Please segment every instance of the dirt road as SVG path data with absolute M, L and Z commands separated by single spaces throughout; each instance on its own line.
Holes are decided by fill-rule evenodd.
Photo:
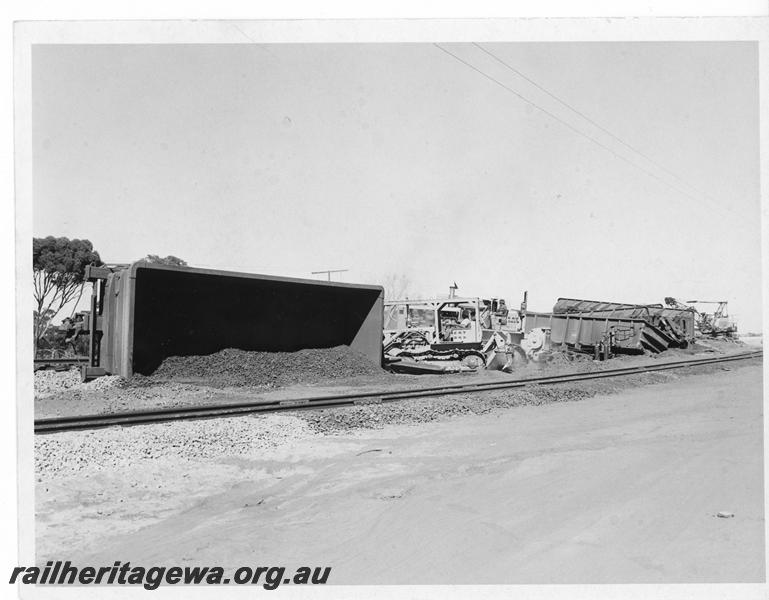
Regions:
M 142 564 L 296 565 L 332 565 L 331 583 L 521 583 L 764 582 L 762 368 L 747 366 L 570 403 L 520 407 L 482 416 L 473 415 L 414 426 L 401 425 L 334 436 L 305 436 L 253 459 L 225 458 L 197 465 L 144 464 L 142 478 L 162 482 L 165 501 L 149 492 L 133 508 L 139 529 L 94 503 L 77 523 L 87 493 L 100 489 L 114 505 L 133 477 L 132 471 L 40 484 L 38 561 L 55 555 L 82 563 L 110 565 L 115 559 Z M 68 514 L 76 534 L 62 535 L 61 516 Z M 734 513 L 734 518 L 717 518 L 719 510 Z

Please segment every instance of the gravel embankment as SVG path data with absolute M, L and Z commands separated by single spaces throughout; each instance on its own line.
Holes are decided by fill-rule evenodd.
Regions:
M 260 451 L 287 443 L 293 440 L 314 435 L 307 423 L 291 415 L 269 415 L 164 423 L 122 428 L 108 428 L 83 432 L 69 432 L 35 436 L 35 472 L 38 479 L 64 477 L 86 470 L 90 472 L 134 467 L 143 460 L 169 457 L 185 460 L 198 460 L 225 456 L 240 457 L 258 457 Z
M 377 429 L 389 424 L 405 424 L 429 422 L 464 414 L 484 414 L 497 410 L 520 406 L 535 406 L 559 402 L 578 401 L 601 394 L 610 394 L 638 386 L 671 381 L 687 376 L 737 368 L 742 365 L 760 364 L 760 359 L 752 359 L 728 366 L 717 365 L 705 365 L 668 371 L 651 372 L 621 377 L 541 386 L 531 385 L 516 389 L 491 391 L 480 394 L 461 394 L 352 407 L 341 409 L 329 409 L 291 413 L 306 421 L 313 431 L 327 435 L 339 434 L 356 429 Z
M 391 424 L 413 424 L 437 421 L 459 415 L 473 414 L 480 415 L 497 410 L 519 406 L 536 405 L 581 400 L 596 395 L 599 391 L 582 389 L 578 387 L 542 387 L 534 385 L 514 391 L 497 391 L 480 394 L 454 395 L 344 408 L 301 412 L 296 415 L 306 421 L 313 431 L 326 435 L 342 434 L 354 429 L 378 429 Z M 664 381 L 669 379 L 659 378 Z

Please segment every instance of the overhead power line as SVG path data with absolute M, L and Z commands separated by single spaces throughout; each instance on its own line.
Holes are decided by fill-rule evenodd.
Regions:
M 678 175 L 633 146 L 567 102 L 548 90 L 538 83 L 478 43 L 473 42 L 474 47 L 475 46 L 508 69 L 522 78 L 603 132 L 624 146 L 661 170 L 679 181 L 697 193 L 703 196 L 707 195 Z M 714 198 L 709 199 L 716 201 Z
M 598 140 L 546 109 L 536 103 L 500 81 L 437 43 L 433 45 L 456 60 L 508 91 L 526 103 L 554 119 L 579 135 L 589 140 L 598 146 L 609 152 L 616 157 L 665 185 L 694 201 L 699 202 L 703 198 L 698 198 L 693 195 L 634 162 Z M 720 209 L 725 209 L 733 212 L 727 207 L 720 207 Z

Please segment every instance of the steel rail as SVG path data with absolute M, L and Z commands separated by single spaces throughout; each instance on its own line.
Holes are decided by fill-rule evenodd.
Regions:
M 535 377 L 505 381 L 451 385 L 383 391 L 374 391 L 281 400 L 257 400 L 239 403 L 151 409 L 69 417 L 59 417 L 36 419 L 34 423 L 34 433 L 52 433 L 124 425 L 148 424 L 177 420 L 235 416 L 252 413 L 281 411 L 312 408 L 326 408 L 379 403 L 416 398 L 460 394 L 468 394 L 496 390 L 520 388 L 529 385 L 547 385 L 622 376 L 704 365 L 717 364 L 762 357 L 762 350 L 703 359 L 692 359 L 588 372 Z
M 35 358 L 33 361 L 35 365 L 47 364 L 60 365 L 72 364 L 73 365 L 82 364 L 88 362 L 88 357 L 72 357 L 68 358 L 56 357 L 54 358 Z

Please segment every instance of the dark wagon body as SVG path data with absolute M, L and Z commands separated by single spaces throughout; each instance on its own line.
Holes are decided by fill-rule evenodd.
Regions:
M 382 362 L 383 289 L 378 286 L 337 283 L 184 267 L 176 267 L 139 262 L 121 269 L 91 269 L 89 274 L 97 291 L 92 303 L 91 319 L 92 345 L 89 366 L 85 368 L 86 378 L 102 374 L 116 374 L 128 377 L 134 373 L 149 374 L 168 356 L 210 354 L 226 348 L 261 351 L 293 351 L 309 348 L 327 348 L 344 345 L 364 355 L 377 365 Z
M 657 328 L 672 330 L 677 338 L 688 343 L 695 341 L 695 325 L 696 311 L 692 309 L 684 309 L 669 307 L 658 304 L 637 305 L 565 298 L 558 298 L 553 310 L 554 314 L 581 314 L 585 316 L 604 318 L 619 318 L 641 320 Z
M 578 350 L 583 348 L 594 349 L 600 345 L 610 345 L 610 351 L 621 353 L 661 352 L 671 348 L 686 347 L 695 340 L 694 311 L 665 307 L 661 305 L 639 305 L 565 298 L 558 298 L 552 313 L 525 312 L 525 333 L 537 328 L 543 328 L 549 330 L 551 343 L 564 347 L 569 346 Z

